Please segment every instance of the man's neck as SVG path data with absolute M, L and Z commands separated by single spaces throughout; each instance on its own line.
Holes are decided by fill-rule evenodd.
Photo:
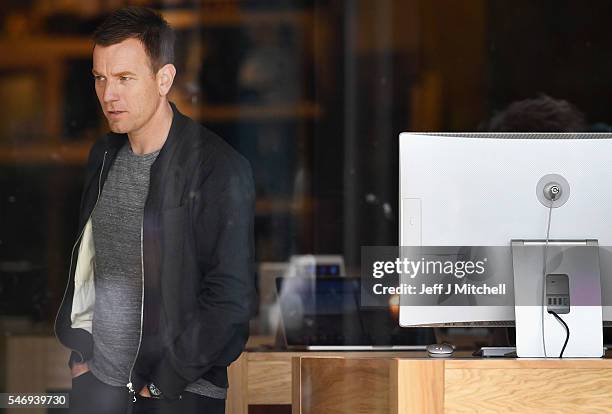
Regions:
M 172 124 L 173 112 L 171 107 L 168 101 L 164 101 L 157 109 L 149 122 L 139 130 L 128 133 L 128 137 L 132 151 L 139 155 L 151 153 L 161 149 L 165 142 Z

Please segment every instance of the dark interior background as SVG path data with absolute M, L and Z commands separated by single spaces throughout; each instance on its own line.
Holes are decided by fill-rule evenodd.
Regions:
M 612 27 L 608 21 L 612 11 L 612 2 L 600 1 L 376 0 L 328 0 L 92 1 L 7 0 L 0 5 L 0 199 L 0 314 L 5 322 L 25 321 L 50 334 L 55 313 L 63 294 L 71 248 L 74 242 L 83 168 L 90 146 L 107 129 L 97 104 L 90 73 L 91 53 L 90 33 L 110 11 L 127 4 L 144 4 L 160 9 L 178 31 L 177 64 L 179 71 L 171 98 L 182 110 L 219 134 L 252 162 L 257 188 L 256 242 L 258 262 L 286 262 L 294 254 L 343 254 L 349 275 L 359 275 L 360 246 L 398 244 L 398 134 L 403 131 L 475 131 L 487 128 L 489 120 L 512 103 L 545 95 L 569 102 L 585 116 L 584 130 L 607 131 L 612 120 L 608 102 L 612 88 Z

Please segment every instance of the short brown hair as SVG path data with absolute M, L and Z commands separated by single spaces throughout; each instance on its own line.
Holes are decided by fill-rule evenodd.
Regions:
M 149 58 L 154 74 L 163 66 L 170 63 L 174 63 L 174 51 L 175 33 L 165 19 L 157 12 L 149 8 L 132 6 L 119 9 L 106 18 L 93 34 L 94 45 L 107 46 L 117 44 L 127 39 L 134 38 L 141 41 Z
M 518 101 L 512 103 L 504 110 L 494 116 L 488 124 L 487 131 L 494 132 L 585 132 L 589 130 L 584 114 L 575 106 L 567 101 L 553 98 L 544 94 L 535 98 Z

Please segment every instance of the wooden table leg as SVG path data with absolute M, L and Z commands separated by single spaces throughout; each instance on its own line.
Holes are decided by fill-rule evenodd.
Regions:
M 390 365 L 390 413 L 395 414 L 443 414 L 444 410 L 444 361 L 422 360 L 411 360 L 395 359 Z
M 229 366 L 228 371 L 228 377 L 229 387 L 226 402 L 226 414 L 248 414 L 248 353 L 242 353 L 240 357 Z

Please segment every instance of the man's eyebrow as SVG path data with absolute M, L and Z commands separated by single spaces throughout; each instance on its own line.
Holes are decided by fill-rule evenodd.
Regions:
M 128 71 L 124 71 L 117 73 L 113 73 L 112 75 L 117 77 L 126 76 L 136 76 L 136 74 L 132 72 Z
M 122 72 L 111 74 L 116 77 L 127 76 L 138 76 L 134 73 L 129 71 L 122 71 Z M 92 73 L 94 76 L 98 76 L 99 74 L 98 72 L 93 69 L 92 68 Z

